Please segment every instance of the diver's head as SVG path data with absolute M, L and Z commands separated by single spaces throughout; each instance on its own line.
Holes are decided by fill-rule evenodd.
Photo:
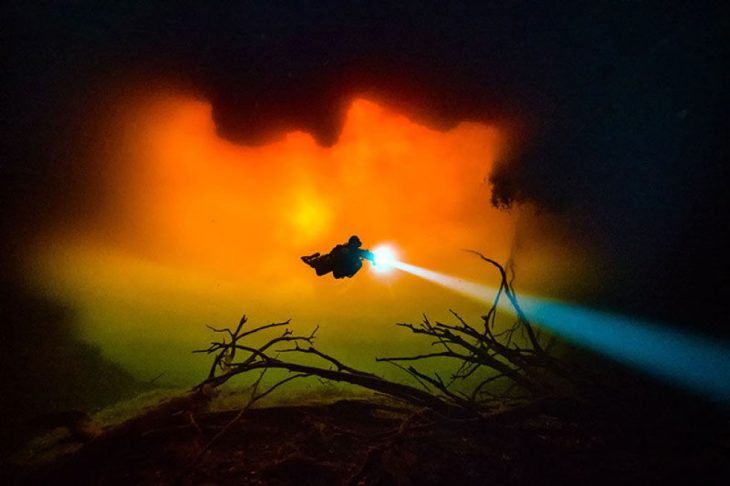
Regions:
M 359 248 L 362 244 L 358 236 L 354 235 L 349 238 L 348 242 L 348 246 Z

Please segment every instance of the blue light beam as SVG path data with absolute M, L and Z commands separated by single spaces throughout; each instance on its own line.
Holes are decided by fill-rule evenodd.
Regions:
M 520 299 L 521 307 L 537 324 L 570 341 L 644 371 L 669 383 L 703 395 L 730 408 L 730 346 L 724 342 L 633 317 L 527 296 Z
M 571 342 L 643 371 L 670 384 L 698 394 L 730 408 L 730 345 L 722 341 L 671 328 L 633 317 L 596 310 L 581 306 L 522 294 L 519 298 L 522 309 L 531 322 Z M 411 265 L 394 259 L 391 266 L 449 289 L 464 296 L 484 302 L 493 302 L 497 292 L 496 288 Z M 500 299 L 499 310 L 515 313 L 507 299 Z

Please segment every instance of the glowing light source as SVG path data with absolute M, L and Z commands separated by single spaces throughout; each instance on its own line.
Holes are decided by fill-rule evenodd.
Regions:
M 397 253 L 392 246 L 386 245 L 378 245 L 371 251 L 374 255 L 374 265 L 372 266 L 373 270 L 379 273 L 389 273 L 397 262 Z

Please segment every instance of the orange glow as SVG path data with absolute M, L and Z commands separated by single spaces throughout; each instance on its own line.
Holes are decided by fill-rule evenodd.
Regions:
M 94 156 L 99 158 L 100 181 L 108 197 L 98 202 L 100 218 L 60 230 L 39 251 L 42 284 L 77 304 L 87 338 L 101 343 L 108 354 L 139 368 L 155 358 L 140 352 L 132 359 L 123 347 L 142 349 L 140 332 L 151 340 L 180 340 L 182 354 L 206 341 L 204 323 L 229 324 L 244 312 L 259 322 L 291 318 L 301 326 L 323 325 L 322 338 L 330 337 L 358 345 L 392 339 L 394 322 L 418 320 L 421 312 L 447 312 L 450 307 L 477 317 L 483 308 L 405 274 L 376 274 L 367 263 L 354 279 L 318 278 L 298 257 L 318 251 L 324 252 L 356 233 L 368 248 L 384 242 L 396 247 L 403 261 L 491 284 L 497 277 L 461 249 L 477 249 L 503 262 L 509 257 L 514 235 L 514 216 L 490 207 L 490 186 L 485 182 L 504 142 L 497 128 L 467 121 L 444 133 L 426 128 L 369 100 L 355 99 L 349 108 L 340 137 L 332 148 L 319 147 L 308 133 L 290 132 L 274 143 L 258 147 L 239 146 L 218 138 L 208 102 L 182 95 L 157 95 L 123 105 L 116 119 L 111 121 Z M 370 360 L 374 353 L 362 352 Z
M 396 242 L 410 259 L 438 265 L 435 259 L 450 258 L 463 247 L 486 247 L 503 255 L 512 236 L 507 216 L 488 207 L 489 187 L 484 183 L 498 150 L 498 132 L 493 128 L 467 122 L 446 133 L 430 130 L 362 98 L 352 102 L 339 142 L 332 148 L 320 148 L 309 134 L 290 132 L 280 141 L 261 147 L 241 147 L 217 138 L 208 103 L 181 97 L 165 97 L 134 111 L 127 121 L 135 127 L 128 135 L 131 146 L 113 162 L 106 183 L 114 195 L 109 204 L 109 219 L 121 221 L 123 225 L 103 224 L 103 237 L 148 259 L 193 268 L 231 279 L 264 279 L 271 284 L 301 276 L 304 270 L 297 256 L 327 249 L 357 233 L 368 246 L 386 239 Z

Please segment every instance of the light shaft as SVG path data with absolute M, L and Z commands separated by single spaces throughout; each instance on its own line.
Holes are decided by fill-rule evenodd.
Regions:
M 529 295 L 520 295 L 519 301 L 523 311 L 531 322 L 566 340 L 638 369 L 673 385 L 698 394 L 730 408 L 730 345 L 725 342 L 636 318 Z M 492 302 L 496 296 L 497 288 L 437 272 L 399 261 L 392 261 L 391 266 L 444 287 L 464 296 L 484 302 Z M 501 311 L 514 312 L 508 299 L 500 299 L 499 307 Z

